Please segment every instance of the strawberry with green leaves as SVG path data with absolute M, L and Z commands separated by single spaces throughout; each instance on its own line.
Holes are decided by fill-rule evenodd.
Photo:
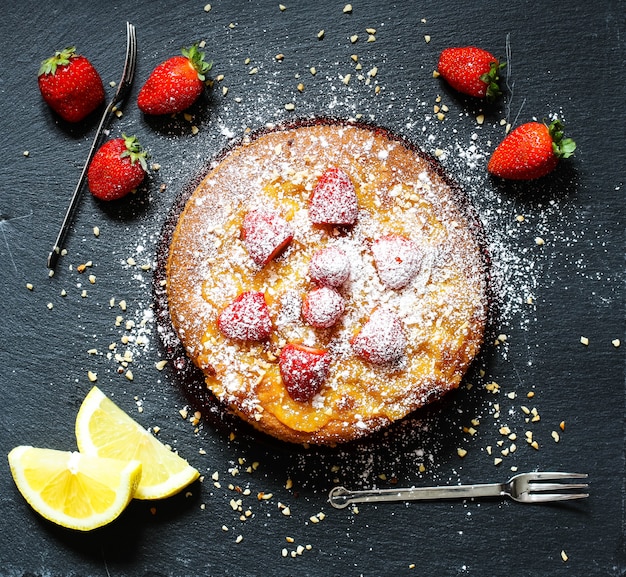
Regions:
M 97 71 L 87 58 L 81 55 L 76 55 L 76 47 L 68 47 L 42 62 L 38 74 L 38 85 L 44 101 L 67 122 L 79 122 L 98 107 L 105 99 L 104 87 L 100 76 Z
M 108 141 L 100 147 L 94 156 L 90 164 L 87 175 L 89 189 L 96 198 L 107 201 L 121 198 L 139 186 L 143 180 L 147 171 L 146 153 L 143 149 L 135 136 L 122 135 L 122 137 Z
M 574 153 L 576 146 L 575 142 L 570 138 L 564 138 L 563 125 L 560 120 L 556 119 L 549 125 L 539 122 L 530 122 L 521 125 L 508 134 L 494 151 L 488 163 L 487 169 L 489 173 L 502 178 L 516 180 L 530 180 L 542 177 L 553 171 L 561 158 L 568 158 Z
M 497 58 L 486 50 L 472 46 L 447 48 L 443 50 L 440 55 L 437 71 L 454 89 L 464 94 L 477 98 L 485 98 L 490 101 L 494 100 L 501 95 L 499 71 L 505 67 L 507 63 L 500 63 Z
M 138 106 L 141 111 L 147 114 L 154 115 L 175 114 L 189 108 L 200 96 L 204 88 L 207 72 L 212 68 L 212 63 L 205 61 L 205 53 L 199 50 L 197 44 L 190 47 L 182 49 L 182 55 L 173 56 L 158 65 L 149 76 L 138 95 Z

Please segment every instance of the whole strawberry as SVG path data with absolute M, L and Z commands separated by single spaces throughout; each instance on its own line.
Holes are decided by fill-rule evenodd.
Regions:
M 198 50 L 197 44 L 190 47 L 182 49 L 182 55 L 171 57 L 157 66 L 150 75 L 138 94 L 138 107 L 144 113 L 154 115 L 173 114 L 187 109 L 196 101 L 203 91 L 206 74 L 212 67 L 212 63 L 206 62 L 204 52 Z
M 104 101 L 105 94 L 101 77 L 88 59 L 75 53 L 75 47 L 69 47 L 61 51 L 58 51 L 51 57 L 43 61 L 38 72 L 38 84 L 43 98 L 52 109 L 68 122 L 77 122 L 83 119 Z
M 113 200 L 121 198 L 139 186 L 143 180 L 147 171 L 146 154 L 135 136 L 122 135 L 122 138 L 113 139 L 101 146 L 95 154 L 90 164 L 87 175 L 89 189 L 94 196 L 102 200 Z
M 521 125 L 508 134 L 494 151 L 488 163 L 487 170 L 493 175 L 508 179 L 521 180 L 529 180 L 541 177 L 551 172 L 557 165 L 560 159 L 570 157 L 574 152 L 577 144 L 570 138 L 563 138 L 563 123 L 556 118 L 549 126 L 539 122 L 531 122 Z
M 499 71 L 506 66 L 506 63 L 500 63 L 497 58 L 487 51 L 473 46 L 444 49 L 441 53 L 438 64 L 438 72 L 455 90 L 476 98 L 485 98 L 490 101 L 495 100 L 502 93 L 499 84 Z

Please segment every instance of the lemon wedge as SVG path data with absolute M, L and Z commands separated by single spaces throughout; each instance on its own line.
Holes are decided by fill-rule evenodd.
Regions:
M 81 453 L 23 446 L 18 446 L 9 453 L 8 457 L 11 473 L 20 492 L 32 507 L 45 518 L 63 527 L 84 531 L 89 531 L 109 523 L 119 516 L 133 497 L 141 475 L 141 463 L 135 460 L 125 461 L 81 455 Z
M 138 499 L 160 499 L 174 495 L 199 477 L 199 472 L 185 460 L 170 450 L 94 386 L 84 399 L 76 418 L 76 437 L 79 450 L 83 454 L 117 459 L 125 461 L 138 460 L 142 465 L 142 475 L 134 496 Z

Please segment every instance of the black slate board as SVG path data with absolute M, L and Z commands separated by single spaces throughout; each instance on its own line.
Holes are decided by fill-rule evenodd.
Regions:
M 343 14 L 344 2 L 286 2 L 282 12 L 277 2 L 216 0 L 208 13 L 203 2 L 40 2 L 7 0 L 0 23 L 3 160 L 0 170 L 0 276 L 3 290 L 0 364 L 1 454 L 19 444 L 74 449 L 73 418 L 90 386 L 86 372 L 97 372 L 99 387 L 145 426 L 159 425 L 159 435 L 205 474 L 205 481 L 165 503 L 133 503 L 115 524 L 93 533 L 79 534 L 54 527 L 33 512 L 18 493 L 4 459 L 0 461 L 0 575 L 74 576 L 291 575 L 511 575 L 625 575 L 624 524 L 624 358 L 612 341 L 623 337 L 623 204 L 625 11 L 624 2 L 441 2 L 435 3 L 354 1 L 352 13 Z M 196 428 L 177 412 L 189 404 L 170 365 L 160 373 L 154 366 L 164 353 L 152 316 L 152 277 L 162 230 L 175 201 L 231 139 L 270 123 L 317 115 L 357 116 L 403 135 L 428 152 L 443 149 L 442 166 L 471 196 L 488 233 L 499 287 L 499 317 L 467 386 L 371 440 L 339 449 L 305 449 L 277 443 L 230 421 L 209 414 Z M 39 62 L 57 49 L 72 43 L 93 61 L 107 85 L 121 73 L 127 19 L 137 26 L 140 53 L 137 82 L 122 117 L 111 124 L 111 134 L 136 133 L 159 165 L 137 197 L 105 206 L 85 193 L 55 277 L 49 278 L 45 262 L 89 147 L 99 115 L 73 127 L 60 122 L 41 101 L 35 80 Z M 326 502 L 327 491 L 338 481 L 360 487 L 493 481 L 511 476 L 511 469 L 576 470 L 590 473 L 591 497 L 573 505 L 532 507 L 497 501 L 361 506 L 358 512 L 333 510 Z M 487 177 L 484 169 L 488 155 L 503 135 L 502 118 L 518 123 L 559 113 L 579 145 L 575 156 L 542 181 L 526 185 L 499 183 Z M 136 92 L 154 65 L 196 40 L 203 40 L 214 65 L 212 76 L 225 75 L 190 112 L 191 117 L 155 121 L 141 116 L 135 105 Z M 477 44 L 503 56 L 509 43 L 512 96 L 490 107 L 459 96 L 431 76 L 440 50 L 449 45 Z M 118 354 L 131 350 L 133 381 L 126 379 L 108 345 L 115 342 Z M 511 443 L 498 431 L 505 425 L 517 434 L 517 449 L 496 466 L 493 459 Z M 251 516 L 244 522 L 229 503 L 239 497 Z M 95 285 L 75 267 L 91 260 Z M 536 408 L 542 420 L 528 424 L 522 407 Z M 449 107 L 444 121 L 432 117 L 435 103 Z M 123 334 L 144 338 L 147 344 L 121 344 Z M 529 447 L 523 435 L 531 430 L 540 450 Z M 476 417 L 480 422 L 474 435 L 462 432 Z M 256 499 L 260 491 L 274 494 L 267 502 Z M 376 28 L 375 42 L 366 42 L 369 28 Z M 494 381 L 501 387 L 495 394 L 484 387 Z M 357 54 L 363 70 L 358 72 L 350 55 Z M 506 342 L 491 344 L 498 334 L 506 334 Z M 283 515 L 279 503 L 289 506 L 292 515 Z M 229 484 L 251 492 L 247 495 L 228 488 Z

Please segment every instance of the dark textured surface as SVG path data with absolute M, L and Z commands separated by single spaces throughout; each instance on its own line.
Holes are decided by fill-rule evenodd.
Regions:
M 293 575 L 623 576 L 626 572 L 624 544 L 624 351 L 611 343 L 623 337 L 623 210 L 625 11 L 624 2 L 441 2 L 435 3 L 354 1 L 352 14 L 342 14 L 344 2 L 287 2 L 283 13 L 274 1 L 242 2 L 216 0 L 207 14 L 203 2 L 41 2 L 8 0 L 0 24 L 3 161 L 0 167 L 0 277 L 3 289 L 0 364 L 0 453 L 20 444 L 74 449 L 73 417 L 90 386 L 86 371 L 98 373 L 98 386 L 145 426 L 159 425 L 161 439 L 175 447 L 207 477 L 184 494 L 162 503 L 135 503 L 111 526 L 90 534 L 78 534 L 49 525 L 30 509 L 14 486 L 5 457 L 0 462 L 0 575 L 74 576 Z M 499 310 L 492 335 L 507 334 L 506 344 L 494 345 L 491 337 L 466 387 L 373 440 L 340 449 L 309 450 L 279 444 L 212 414 L 196 429 L 177 412 L 188 403 L 170 366 L 160 373 L 153 367 L 163 352 L 153 320 L 139 326 L 152 304 L 151 273 L 139 266 L 154 263 L 162 228 L 174 200 L 232 138 L 271 122 L 319 114 L 364 118 L 404 135 L 429 152 L 443 150 L 442 164 L 469 194 L 483 219 L 493 255 Z M 75 127 L 60 122 L 41 101 L 36 82 L 38 63 L 56 49 L 74 43 L 98 68 L 110 96 L 121 71 L 126 19 L 138 26 L 139 74 L 123 116 L 112 123 L 111 134 L 136 133 L 162 169 L 153 172 L 138 196 L 106 206 L 85 194 L 55 277 L 48 278 L 45 262 L 91 142 L 98 115 Z M 510 477 L 512 468 L 588 471 L 592 497 L 574 505 L 529 507 L 507 502 L 470 502 L 361 506 L 358 512 L 331 510 L 325 496 L 337 480 L 354 487 L 484 482 Z M 488 155 L 503 135 L 500 118 L 520 122 L 559 113 L 579 146 L 576 156 L 539 183 L 511 185 L 489 180 L 484 171 Z M 203 39 L 214 68 L 211 76 L 225 75 L 190 112 L 191 118 L 155 120 L 143 117 L 134 106 L 137 91 L 153 66 L 185 45 Z M 513 96 L 489 108 L 454 94 L 431 75 L 440 50 L 449 45 L 477 44 L 503 56 L 508 37 L 511 53 L 509 70 Z M 505 425 L 517 434 L 517 449 L 496 466 L 493 459 L 512 443 L 498 431 Z M 132 382 L 125 378 L 113 353 L 133 352 Z M 359 55 L 363 75 L 378 67 L 369 84 L 359 78 L 351 54 Z M 449 110 L 443 122 L 432 117 L 438 94 Z M 234 497 L 252 514 L 243 522 L 229 504 Z M 536 408 L 542 420 L 528 424 L 522 406 Z M 122 344 L 123 334 L 147 339 L 147 345 Z M 525 431 L 532 431 L 540 450 L 526 444 Z M 367 27 L 376 28 L 376 41 L 367 43 Z M 85 275 L 76 271 L 77 264 L 93 262 Z M 492 381 L 501 386 L 495 395 L 484 388 Z M 475 435 L 462 432 L 478 418 Z M 256 498 L 261 490 L 274 496 L 265 502 Z M 228 488 L 228 484 L 250 490 L 249 496 Z M 292 558 L 299 544 L 312 547 Z M 291 516 L 282 514 L 279 503 L 290 506 Z M 463 460 L 457 456 L 457 446 L 469 451 Z M 309 518 L 322 512 L 326 517 L 316 524 Z M 482 111 L 486 122 L 479 126 L 474 117 Z M 254 461 L 260 463 L 254 474 L 245 471 Z M 297 104 L 294 112 L 285 111 L 287 101 Z M 218 471 L 221 488 L 210 477 Z

